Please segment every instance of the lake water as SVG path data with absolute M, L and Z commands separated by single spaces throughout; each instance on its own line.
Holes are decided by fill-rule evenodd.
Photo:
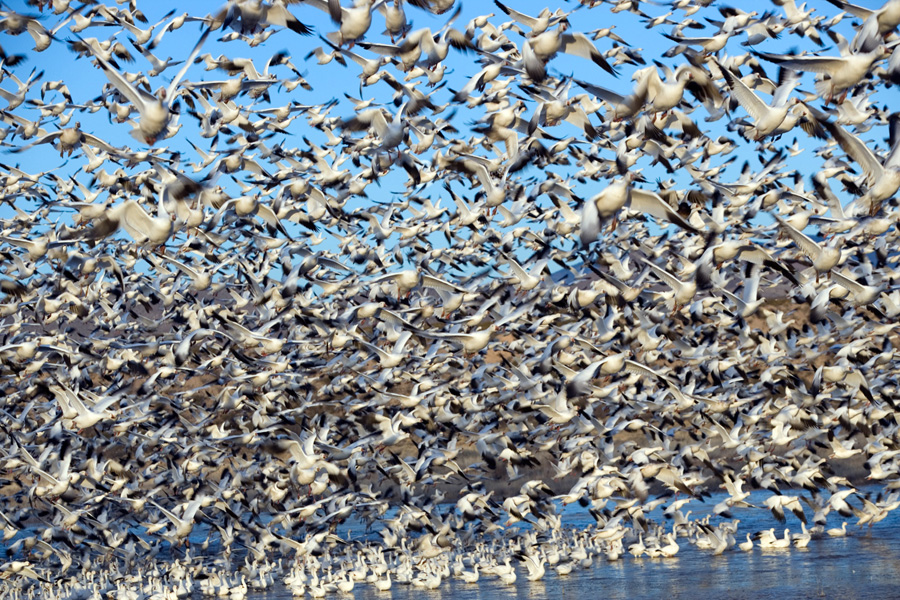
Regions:
M 591 599 L 615 600 L 656 599 L 706 599 L 755 598 L 784 600 L 806 598 L 900 598 L 900 511 L 894 511 L 871 528 L 858 529 L 854 524 L 857 518 L 848 519 L 848 537 L 812 539 L 807 549 L 763 550 L 757 546 L 747 554 L 735 547 L 718 556 L 692 545 L 687 538 L 679 537 L 680 552 L 673 558 L 634 558 L 626 553 L 616 562 L 596 555 L 592 566 L 561 576 L 549 567 L 542 581 L 531 582 L 526 579 L 526 568 L 519 566 L 517 582 L 505 586 L 496 576 L 483 574 L 477 584 L 468 584 L 457 578 L 446 578 L 438 590 L 427 590 L 395 582 L 389 592 L 379 592 L 370 583 L 358 582 L 351 594 L 332 593 L 327 596 L 360 599 L 390 598 L 415 600 L 444 598 L 457 600 L 498 598 L 574 600 Z M 733 509 L 733 519 L 740 519 L 736 540 L 743 542 L 747 534 L 772 528 L 781 539 L 785 528 L 799 533 L 800 521 L 790 513 L 786 524 L 779 523 L 765 508 Z M 248 589 L 247 600 L 287 600 L 295 597 L 282 582 L 283 575 L 265 591 Z M 563 522 L 566 527 L 584 528 L 595 524 L 587 510 L 571 504 L 563 510 Z M 694 500 L 682 509 L 692 511 L 691 518 L 696 519 L 710 513 L 724 495 L 718 493 L 704 503 Z M 347 522 L 336 530 L 341 537 L 357 539 L 363 528 L 359 523 Z M 190 536 L 195 549 L 207 537 L 208 527 L 199 524 Z M 760 507 L 772 493 L 756 491 L 747 501 Z M 825 528 L 840 527 L 843 518 L 832 512 Z M 661 506 L 647 516 L 658 524 L 665 522 Z M 236 567 L 243 565 L 243 558 L 238 555 L 230 563 Z M 858 508 L 863 503 L 852 496 L 850 502 Z M 720 518 L 710 521 L 714 526 L 724 520 Z M 879 489 L 869 490 L 874 500 Z M 666 522 L 666 530 L 671 532 L 671 522 Z M 193 598 L 201 598 L 196 588 Z M 806 506 L 807 517 L 811 517 L 811 510 Z
M 763 550 L 757 546 L 749 553 L 742 552 L 736 547 L 718 556 L 698 549 L 682 537 L 677 540 L 681 548 L 676 557 L 666 559 L 634 558 L 627 554 L 614 563 L 596 556 L 591 567 L 561 577 L 549 568 L 543 580 L 532 582 L 525 579 L 526 570 L 521 568 L 515 585 L 503 585 L 495 576 L 485 575 L 474 585 L 452 578 L 435 591 L 395 583 L 389 592 L 379 592 L 370 584 L 358 583 L 351 594 L 335 594 L 331 596 L 362 599 L 391 598 L 413 600 L 443 598 L 466 600 L 501 598 L 575 600 L 599 598 L 605 600 L 668 599 L 706 599 L 755 598 L 784 600 L 806 598 L 900 598 L 900 511 L 894 511 L 871 528 L 856 529 L 855 518 L 848 520 L 849 537 L 812 539 L 807 549 Z M 789 514 L 787 524 L 781 524 L 766 509 L 734 509 L 732 518 L 741 519 L 736 539 L 744 542 L 746 534 L 774 527 L 779 539 L 786 527 L 799 534 L 801 522 Z M 564 524 L 586 526 L 594 523 L 589 514 L 577 506 L 566 507 Z M 691 518 L 702 517 L 724 496 L 716 494 L 704 503 L 694 501 L 684 508 L 692 510 Z M 279 585 L 264 592 L 251 592 L 247 598 L 292 599 L 291 591 Z M 760 507 L 770 492 L 753 492 L 748 501 Z M 826 528 L 839 527 L 842 519 L 837 513 L 831 513 Z M 649 515 L 658 522 L 664 521 L 659 509 Z M 850 500 L 856 507 L 862 503 L 858 500 Z

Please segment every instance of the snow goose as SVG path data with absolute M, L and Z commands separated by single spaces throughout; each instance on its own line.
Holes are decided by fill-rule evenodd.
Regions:
M 327 33 L 328 39 L 339 46 L 346 44 L 352 45 L 365 36 L 371 26 L 373 5 L 376 0 L 355 0 L 352 8 L 343 7 L 338 0 L 302 0 L 304 2 L 328 13 L 334 23 L 339 25 L 339 31 Z M 384 0 L 378 0 L 378 5 L 384 4 Z
M 827 0 L 832 4 L 843 10 L 848 12 L 863 20 L 863 25 L 859 27 L 851 45 L 852 49 L 867 52 L 873 50 L 890 33 L 900 25 L 900 0 L 887 0 L 879 9 L 871 9 L 840 0 Z
M 118 416 L 118 411 L 112 411 L 107 408 L 120 400 L 122 396 L 110 395 L 100 401 L 94 402 L 90 408 L 87 407 L 78 394 L 69 389 L 62 386 L 55 385 L 50 387 L 61 407 L 64 420 L 79 431 L 92 427 L 103 421 L 113 419 Z
M 646 551 L 646 547 L 643 541 L 643 535 L 642 531 L 639 535 L 639 540 L 628 547 L 628 551 L 632 556 L 636 558 L 640 558 Z
M 774 532 L 774 527 L 766 530 L 758 532 L 752 537 L 759 542 L 759 546 L 762 548 L 769 548 L 776 539 Z
M 53 38 L 51 34 L 37 19 L 14 12 L 10 11 L 3 11 L 0 15 L 0 29 L 9 34 L 16 36 L 26 32 L 32 37 L 35 44 L 34 51 L 41 52 L 46 50 L 50 45 Z
M 642 109 L 646 100 L 646 88 L 635 87 L 634 91 L 626 96 L 611 90 L 574 78 L 573 81 L 585 90 L 612 106 L 606 113 L 608 119 L 615 121 L 632 118 Z M 585 112 L 599 110 L 600 107 L 591 108 L 587 107 L 588 102 L 585 95 L 579 97 Z
M 868 524 L 870 527 L 886 518 L 890 512 L 900 507 L 900 499 L 898 499 L 898 494 L 894 492 L 882 500 L 874 503 L 864 497 L 861 498 L 863 502 L 863 508 L 855 512 L 859 518 L 857 524 L 859 525 Z M 896 475 L 896 467 L 891 470 L 890 475 Z
M 840 528 L 831 528 L 826 530 L 825 533 L 830 537 L 844 537 L 848 535 L 847 528 L 847 521 L 843 521 Z
M 671 222 L 688 231 L 694 232 L 698 230 L 687 221 L 656 193 L 651 191 L 633 187 L 631 183 L 635 175 L 630 172 L 622 178 L 615 181 L 598 194 L 585 202 L 582 209 L 580 229 L 580 238 L 583 245 L 587 246 L 599 237 L 604 222 L 612 219 L 612 229 L 616 226 L 620 210 L 626 208 L 636 212 L 649 214 L 655 218 Z
M 854 277 L 836 270 L 832 269 L 830 273 L 831 280 L 852 294 L 851 300 L 854 305 L 859 306 L 869 305 L 878 300 L 885 287 L 881 286 L 878 287 L 860 284 Z
M 807 530 L 805 523 L 801 523 L 802 533 L 796 534 L 791 535 L 792 544 L 799 549 L 803 549 L 807 547 L 812 538 L 812 535 L 809 530 Z
M 252 34 L 269 25 L 280 27 L 285 27 L 301 35 L 311 35 L 313 29 L 297 20 L 282 3 L 264 3 L 259 0 L 228 0 L 226 6 L 211 19 L 211 27 L 215 29 L 228 27 L 242 34 Z M 158 40 L 154 39 L 150 46 L 150 50 L 157 44 Z
M 635 94 L 646 98 L 651 112 L 665 113 L 679 105 L 683 99 L 685 88 L 689 89 L 694 95 L 700 99 L 712 98 L 720 102 L 719 93 L 704 70 L 691 65 L 681 65 L 674 71 L 664 64 L 654 60 L 655 65 L 664 72 L 666 79 L 662 79 L 655 68 L 650 67 L 635 72 L 632 78 L 638 80 L 638 85 Z
M 397 56 L 400 60 L 400 68 L 413 74 L 412 66 L 417 66 L 432 72 L 440 72 L 440 64 L 447 56 L 451 45 L 459 49 L 469 50 L 474 48 L 470 39 L 464 34 L 450 26 L 460 13 L 461 5 L 447 22 L 436 34 L 428 28 L 419 29 L 407 35 L 399 46 L 365 43 L 359 44 L 364 48 L 377 53 Z M 433 82 L 438 83 L 439 79 Z
M 778 87 L 773 97 L 772 104 L 767 106 L 743 81 L 730 70 L 719 63 L 716 63 L 730 89 L 733 96 L 754 120 L 755 139 L 759 140 L 775 132 L 780 128 L 785 121 L 792 105 L 798 101 L 789 98 L 791 92 L 799 82 L 799 78 L 795 72 L 783 71 L 783 75 L 787 75 L 785 82 Z
M 732 32 L 721 31 L 713 36 L 705 37 L 695 37 L 687 38 L 674 35 L 662 34 L 667 38 L 678 43 L 677 49 L 683 50 L 685 46 L 694 45 L 698 45 L 703 48 L 703 51 L 708 54 L 713 54 L 717 53 L 724 48 Z M 673 49 L 668 52 L 674 54 Z
M 377 9 L 385 19 L 385 33 L 389 35 L 392 42 L 406 35 L 411 28 L 411 24 L 407 19 L 403 6 L 403 0 L 393 0 L 379 3 L 373 7 Z
M 664 283 L 672 289 L 672 298 L 674 302 L 674 310 L 677 312 L 681 307 L 691 303 L 697 291 L 697 286 L 695 281 L 682 281 L 660 267 L 646 259 L 642 258 L 642 262 Z
M 765 298 L 758 298 L 759 285 L 761 276 L 759 267 L 754 266 L 751 271 L 751 276 L 745 279 L 743 297 L 739 298 L 734 294 L 723 288 L 718 288 L 718 291 L 726 298 L 736 305 L 737 311 L 737 315 L 744 319 L 756 313 L 759 308 L 766 302 Z
M 527 567 L 528 573 L 526 577 L 530 581 L 536 581 L 542 579 L 545 573 L 545 561 L 543 556 L 540 552 L 536 553 L 529 552 L 516 555 L 523 563 Z
M 179 541 L 185 540 L 193 530 L 194 526 L 194 520 L 202 504 L 209 500 L 204 497 L 199 497 L 186 504 L 184 509 L 183 516 L 180 517 L 152 500 L 149 501 L 174 525 L 174 530 L 171 536 L 174 540 Z
M 842 256 L 841 249 L 843 245 L 843 238 L 835 237 L 824 247 L 776 215 L 773 216 L 781 228 L 799 247 L 802 252 L 813 261 L 813 266 L 817 276 L 827 273 L 840 262 Z
M 397 294 L 398 298 L 408 296 L 413 289 L 419 285 L 420 281 L 420 272 L 416 269 L 408 269 L 400 272 L 384 274 L 369 281 L 368 284 L 375 284 L 385 282 L 393 283 L 397 288 Z
M 93 212 L 89 219 L 95 222 L 92 228 L 88 230 L 84 237 L 94 240 L 109 237 L 121 228 L 125 230 L 137 244 L 152 247 L 157 247 L 166 243 L 180 223 L 177 217 L 170 216 L 165 206 L 168 201 L 169 193 L 167 188 L 163 188 L 158 201 L 158 216 L 151 216 L 137 200 L 127 200 L 113 207 L 104 206 Z M 83 213 L 80 218 L 85 218 Z
M 587 37 L 580 32 L 566 33 L 568 26 L 568 21 L 563 20 L 554 28 L 533 36 L 526 40 L 522 47 L 522 53 L 525 70 L 534 81 L 541 82 L 547 77 L 546 65 L 559 51 L 591 60 L 610 74 L 617 75 L 615 70 Z
M 764 503 L 778 521 L 784 523 L 786 519 L 784 511 L 786 509 L 792 512 L 801 522 L 805 524 L 807 520 L 798 496 L 787 496 L 780 494 L 775 494 L 766 499 Z
M 765 550 L 774 549 L 785 549 L 790 547 L 790 533 L 789 529 L 784 529 L 784 537 L 780 539 L 775 536 L 773 527 L 757 534 L 760 547 Z
M 759 57 L 792 70 L 813 72 L 821 74 L 822 78 L 818 80 L 816 85 L 817 91 L 826 101 L 830 101 L 838 94 L 845 93 L 850 88 L 860 83 L 868 73 L 873 63 L 886 55 L 885 48 L 880 46 L 868 52 L 849 52 L 845 55 L 836 57 L 826 57 L 806 55 L 780 55 L 765 53 L 757 53 Z
M 472 571 L 461 570 L 460 576 L 465 583 L 477 583 L 479 579 L 479 566 L 477 562 L 473 565 Z
M 382 578 L 376 579 L 373 583 L 377 591 L 384 592 L 389 591 L 392 585 L 391 578 L 391 574 L 390 570 L 387 570 L 383 579 Z
M 536 18 L 515 10 L 495 0 L 495 4 L 507 15 L 519 23 L 529 28 L 532 36 L 535 36 L 544 33 L 550 26 L 554 26 L 567 17 L 559 8 L 556 12 L 552 12 L 546 7 L 541 10 Z
M 151 145 L 161 138 L 168 137 L 169 124 L 172 119 L 171 107 L 178 94 L 176 92 L 179 83 L 193 62 L 210 32 L 207 28 L 201 35 L 181 69 L 172 80 L 167 88 L 161 92 L 163 101 L 142 90 L 137 88 L 102 57 L 95 46 L 87 45 L 109 80 L 118 91 L 133 104 L 140 114 L 138 125 L 131 133 L 134 137 Z
M 418 329 L 414 329 L 417 336 L 433 339 L 450 341 L 460 345 L 466 356 L 472 356 L 487 347 L 497 329 L 497 325 L 492 325 L 482 329 L 470 333 L 458 332 L 452 333 L 434 332 Z
M 531 291 L 544 281 L 543 271 L 545 270 L 548 260 L 543 260 L 539 261 L 531 268 L 531 272 L 527 271 L 518 263 L 512 258 L 501 252 L 501 256 L 506 260 L 510 268 L 510 274 L 507 276 L 509 280 L 514 281 L 521 291 Z
M 61 156 L 66 155 L 71 156 L 76 149 L 82 149 L 87 154 L 91 149 L 84 146 L 90 146 L 105 152 L 109 155 L 116 156 L 120 154 L 119 150 L 97 137 L 82 130 L 80 122 L 76 122 L 74 127 L 62 129 L 50 133 L 46 133 L 37 139 L 24 146 L 14 148 L 10 151 L 18 153 L 25 151 L 37 145 L 48 143 L 55 145 Z
M 497 574 L 502 583 L 506 585 L 510 585 L 514 584 L 517 579 L 517 575 L 514 569 L 510 571 L 507 571 Z
M 680 548 L 673 533 L 667 533 L 664 537 L 667 543 L 659 548 L 661 556 L 668 558 L 674 557 L 678 553 Z
M 876 156 L 868 146 L 856 136 L 847 132 L 839 125 L 826 120 L 821 123 L 850 158 L 860 166 L 865 174 L 865 181 L 868 188 L 863 196 L 856 201 L 863 206 L 868 205 L 870 214 L 874 216 L 880 209 L 882 202 L 892 197 L 900 188 L 900 112 L 889 115 L 889 138 L 890 148 L 883 161 Z

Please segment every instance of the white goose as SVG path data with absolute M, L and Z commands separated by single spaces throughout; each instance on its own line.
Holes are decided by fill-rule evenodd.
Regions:
M 892 113 L 889 118 L 889 137 L 891 145 L 883 161 L 876 156 L 869 147 L 856 136 L 849 133 L 838 124 L 825 121 L 821 123 L 846 153 L 851 158 L 861 167 L 865 174 L 865 181 L 868 188 L 864 196 L 855 201 L 864 206 L 868 205 L 870 214 L 877 214 L 882 202 L 894 196 L 900 188 L 900 113 Z
M 827 0 L 842 10 L 846 11 L 863 20 L 863 25 L 858 30 L 851 45 L 853 50 L 861 50 L 865 52 L 873 50 L 883 39 L 900 25 L 900 0 L 888 0 L 878 9 L 871 9 L 840 0 Z
M 646 259 L 640 259 L 662 281 L 672 289 L 672 298 L 674 302 L 674 307 L 676 311 L 681 307 L 690 303 L 693 299 L 697 291 L 697 284 L 693 281 L 683 281 Z
M 383 579 L 381 578 L 375 580 L 373 584 L 377 591 L 384 592 L 389 591 L 392 586 L 391 578 L 391 574 L 390 570 L 387 570 Z
M 759 140 L 779 130 L 785 122 L 791 107 L 797 100 L 790 100 L 790 94 L 800 81 L 796 74 L 790 75 L 786 82 L 778 87 L 773 97 L 771 105 L 765 103 L 737 76 L 728 69 L 720 64 L 716 63 L 723 75 L 734 97 L 754 120 L 755 139 Z
M 565 32 L 568 27 L 568 21 L 563 20 L 557 27 L 530 37 L 522 47 L 522 53 L 525 70 L 534 81 L 541 82 L 546 78 L 546 64 L 560 51 L 569 54 L 589 59 L 609 73 L 616 75 L 615 69 L 611 66 L 588 38 L 580 32 L 570 33 Z
M 158 216 L 151 216 L 137 200 L 128 200 L 113 207 L 103 206 L 95 206 L 95 210 L 87 211 L 83 210 L 77 218 L 95 221 L 94 225 L 86 234 L 87 239 L 99 239 L 108 237 L 123 228 L 133 240 L 140 245 L 155 247 L 165 244 L 180 225 L 180 220 L 166 211 L 169 194 L 168 187 L 164 187 L 158 201 Z
M 328 13 L 334 23 L 339 24 L 339 32 L 330 32 L 327 36 L 332 42 L 340 46 L 346 43 L 352 47 L 353 43 L 364 37 L 371 25 L 372 19 L 372 10 L 383 4 L 385 0 L 379 0 L 375 6 L 375 0 L 355 0 L 353 8 L 342 7 L 339 0 L 304 0 L 304 2 Z
M 885 56 L 885 49 L 880 46 L 868 52 L 849 52 L 845 55 L 836 57 L 828 57 L 805 55 L 800 56 L 759 53 L 760 57 L 793 70 L 814 72 L 823 76 L 817 82 L 816 88 L 820 95 L 829 101 L 839 94 L 858 84 L 867 74 L 875 61 L 879 60 Z
M 612 219 L 612 229 L 616 226 L 619 212 L 623 207 L 637 212 L 646 213 L 659 219 L 671 222 L 688 231 L 697 231 L 695 227 L 688 222 L 655 192 L 632 187 L 631 183 L 635 175 L 630 172 L 622 178 L 611 184 L 598 194 L 584 203 L 581 216 L 580 239 L 585 247 L 598 238 L 604 222 Z
M 519 555 L 520 560 L 524 563 L 528 570 L 528 575 L 526 576 L 529 581 L 536 581 L 542 579 L 546 571 L 544 566 L 545 562 L 543 555 L 540 553 L 528 553 L 526 554 Z
M 847 521 L 843 521 L 840 528 L 830 528 L 825 531 L 826 535 L 833 538 L 844 537 L 850 535 L 847 531 Z
M 834 267 L 838 265 L 842 257 L 841 248 L 843 244 L 843 238 L 835 237 L 824 247 L 813 240 L 776 215 L 773 215 L 783 232 L 787 234 L 812 261 L 817 276 L 829 272 Z
M 207 28 L 201 35 L 181 69 L 162 93 L 163 101 L 136 87 L 132 84 L 103 58 L 94 46 L 88 45 L 109 80 L 134 106 L 140 114 L 138 125 L 132 132 L 133 137 L 152 145 L 162 137 L 166 137 L 172 115 L 171 108 L 176 96 L 177 86 L 193 62 L 210 32 Z

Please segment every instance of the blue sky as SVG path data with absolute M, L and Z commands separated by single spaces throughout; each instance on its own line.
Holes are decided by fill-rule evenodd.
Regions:
M 313 105 L 338 100 L 330 116 L 350 117 L 354 107 L 344 95 L 360 97 L 358 66 L 350 61 L 346 69 L 335 62 L 322 66 L 304 56 L 323 43 L 319 36 L 337 28 L 322 11 L 307 5 L 293 5 L 291 11 L 297 18 L 315 28 L 315 34 L 306 37 L 281 29 L 255 49 L 240 41 L 224 43 L 218 40 L 227 32 L 214 31 L 200 52 L 204 55 L 251 58 L 260 71 L 270 55 L 283 50 L 287 53 L 313 89 L 296 88 L 290 92 L 278 86 L 271 87 L 271 103 L 239 96 L 238 103 L 260 109 L 282 106 L 290 102 Z M 47 51 L 35 53 L 30 35 L 0 36 L 6 52 L 27 54 L 28 61 L 10 70 L 23 80 L 34 70 L 43 71 L 41 82 L 64 81 L 77 105 L 96 99 L 108 79 L 84 57 L 78 59 L 63 41 L 75 37 L 65 27 Z M 654 58 L 674 67 L 683 62 L 683 57 L 663 58 L 663 53 L 674 44 L 661 34 L 672 30 L 669 24 L 646 30 L 641 17 L 627 12 L 611 13 L 608 4 L 587 11 L 572 2 L 551 5 L 574 11 L 569 18 L 573 29 L 584 33 L 614 24 L 617 32 L 650 63 Z M 88 186 L 92 176 L 79 171 L 87 161 L 77 153 L 63 161 L 49 143 L 18 154 L 5 154 L 0 160 L 34 174 L 52 169 L 63 178 L 72 175 Z M 616 79 L 586 59 L 561 54 L 549 64 L 554 75 L 571 75 L 625 94 L 634 86 L 630 78 L 637 66 L 621 65 Z M 147 147 L 129 136 L 130 125 L 112 123 L 107 109 L 102 108 L 92 114 L 76 111 L 71 121 L 114 145 L 126 145 L 137 151 Z M 736 179 L 745 160 L 758 169 L 758 150 L 725 128 L 728 118 L 711 123 L 702 120 L 706 115 L 701 107 L 693 116 L 710 137 L 725 135 L 740 143 L 736 154 L 714 158 L 714 165 L 735 158 L 722 180 Z M 209 168 L 195 174 L 188 164 L 199 158 L 188 141 L 207 151 L 211 140 L 200 137 L 197 120 L 187 114 L 186 102 L 181 102 L 183 128 L 175 138 L 158 143 L 182 154 L 181 169 L 194 178 L 207 175 Z M 459 89 L 478 69 L 477 56 L 452 50 L 447 62 L 446 86 L 435 93 L 439 103 L 450 101 L 450 89 Z M 154 52 L 160 59 L 187 57 L 199 36 L 202 24 L 194 22 L 167 33 Z M 365 208 L 370 200 L 388 202 L 400 199 L 407 179 L 403 172 L 393 173 L 367 189 L 368 198 L 353 198 L 347 208 Z M 102 41 L 114 35 L 134 54 L 134 63 L 119 63 L 124 72 L 149 71 L 149 62 L 127 41 L 128 35 L 115 27 L 90 27 L 80 33 L 82 37 L 95 37 Z M 267 144 L 280 143 L 286 147 L 303 146 L 303 136 L 320 145 L 327 138 L 300 117 L 292 123 L 288 134 L 267 140 Z M 819 163 L 812 150 L 823 143 L 795 130 L 790 137 L 796 136 L 804 152 L 789 163 L 804 176 L 805 185 Z M 452 104 L 439 116 L 452 119 L 464 140 L 472 136 L 470 124 L 485 115 L 484 107 L 469 108 Z M 466 2 L 454 26 L 462 30 L 472 18 L 490 10 L 497 15 L 490 20 L 497 25 L 509 20 L 494 4 Z M 819 51 L 810 41 L 784 32 L 779 40 L 766 41 L 759 49 L 777 53 L 794 49 Z M 659 166 L 651 167 L 646 157 L 636 165 L 650 182 L 673 177 L 680 190 L 693 186 L 686 172 L 670 174 Z M 405 10 L 415 29 L 426 27 L 436 32 L 449 18 L 409 7 Z M 393 91 L 384 82 L 362 89 L 361 97 L 385 103 L 391 114 L 398 109 L 389 103 Z M 166 2 L 141 3 L 140 7 L 150 23 L 156 23 L 167 11 L 187 6 Z M 222 80 L 231 77 L 223 71 L 206 71 L 200 63 L 191 66 L 184 80 L 192 82 Z M 213 14 L 224 6 L 218 2 L 191 2 L 191 15 Z M 367 40 L 385 42 L 382 17 L 375 14 Z M 154 89 L 166 86 L 181 66 L 174 66 L 150 80 Z M 593 195 L 604 182 L 575 183 L 575 192 L 584 198 Z M 509 2 L 522 12 L 535 15 L 547 4 L 537 2 Z M 558 137 L 583 135 L 577 128 L 565 123 L 549 130 Z M 454 206 L 443 186 L 431 185 L 426 194 L 444 197 L 444 205 Z M 828 3 L 809 3 L 828 18 L 840 12 Z M 27 118 L 36 118 L 37 108 L 26 103 L 13 111 Z M 216 180 L 236 196 L 242 192 L 223 174 Z M 642 8 L 653 17 L 666 13 L 666 8 L 642 3 Z M 704 23 L 703 17 L 720 18 L 716 9 L 706 9 L 692 17 Z M 456 192 L 471 199 L 475 192 L 458 183 L 452 185 Z M 704 30 L 685 29 L 685 35 L 703 35 L 716 31 L 712 25 Z M 615 43 L 607 38 L 595 42 L 601 52 L 610 49 Z M 851 19 L 846 18 L 837 28 L 852 37 Z M 813 75 L 805 74 L 801 89 L 812 90 Z M 285 79 L 294 75 L 282 65 L 273 71 Z M 50 28 L 60 18 L 47 14 L 41 20 Z M 49 91 L 43 102 L 61 101 L 61 95 Z M 837 54 L 837 50 L 829 40 L 823 54 Z M 227 149 L 226 136 L 219 136 L 218 150 Z M 778 73 L 773 64 L 764 65 L 771 78 Z M 15 89 L 15 84 L 8 79 L 0 84 L 6 90 Z M 57 127 L 50 118 L 42 126 L 52 132 Z M 732 41 L 725 50 L 746 51 Z M 532 168 L 520 175 L 526 178 L 540 174 Z M 872 131 L 874 137 L 887 135 L 884 127 Z M 614 151 L 599 149 L 600 155 L 611 159 Z M 524 40 L 519 34 L 508 33 L 518 45 Z M 535 107 L 531 101 L 524 117 L 529 119 Z M 571 171 L 558 167 L 553 170 L 565 176 Z M 743 108 L 737 108 L 733 116 L 745 116 Z M 9 207 L 2 207 L 0 216 L 9 216 Z M 60 218 L 69 219 L 72 211 L 65 211 Z M 420 158 L 429 161 L 434 150 Z M 36 87 L 28 98 L 38 98 Z M 492 226 L 501 230 L 496 216 Z M 348 162 L 341 166 L 357 170 Z M 116 165 L 102 167 L 112 172 Z M 418 89 L 428 89 L 424 81 Z M 765 4 L 765 10 L 778 9 Z M 681 11 L 672 17 L 682 19 Z M 357 46 L 354 51 L 367 54 Z M 404 74 L 393 71 L 399 79 Z

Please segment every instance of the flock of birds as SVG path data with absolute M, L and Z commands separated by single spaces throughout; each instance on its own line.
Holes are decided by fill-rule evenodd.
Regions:
M 900 505 L 896 362 L 900 114 L 884 104 L 900 81 L 900 0 L 870 9 L 832 0 L 833 12 L 783 0 L 754 13 L 702 0 L 569 2 L 531 15 L 498 0 L 493 13 L 464 20 L 457 0 L 232 0 L 207 16 L 170 13 L 151 25 L 134 1 L 29 0 L 27 11 L 0 5 L 0 147 L 0 344 L 3 590 L 63 597 L 176 598 L 196 590 L 237 599 L 279 577 L 297 594 L 320 596 L 366 581 L 384 591 L 395 581 L 436 588 L 451 575 L 477 582 L 479 571 L 515 582 L 517 560 L 533 579 L 625 555 L 673 556 L 682 538 L 719 554 L 743 538 L 731 513 L 749 506 L 800 521 L 803 534 L 758 533 L 760 547 L 804 546 L 836 517 L 871 526 Z M 562 506 L 577 502 L 589 510 L 597 525 L 577 531 L 564 526 Z M 63 81 L 44 74 L 67 69 L 41 58 L 61 49 L 80 72 Z M 340 97 L 312 103 L 321 72 Z M 688 516 L 717 492 L 713 521 Z M 241 571 L 217 570 L 216 557 L 245 557 Z M 337 535 L 341 523 L 357 523 L 362 539 Z M 181 60 L 159 57 L 178 36 Z M 781 41 L 814 49 L 773 52 Z M 647 516 L 662 507 L 672 527 Z M 749 490 L 765 490 L 765 501 L 752 504 Z M 878 492 L 858 488 L 867 479 L 882 485 Z

